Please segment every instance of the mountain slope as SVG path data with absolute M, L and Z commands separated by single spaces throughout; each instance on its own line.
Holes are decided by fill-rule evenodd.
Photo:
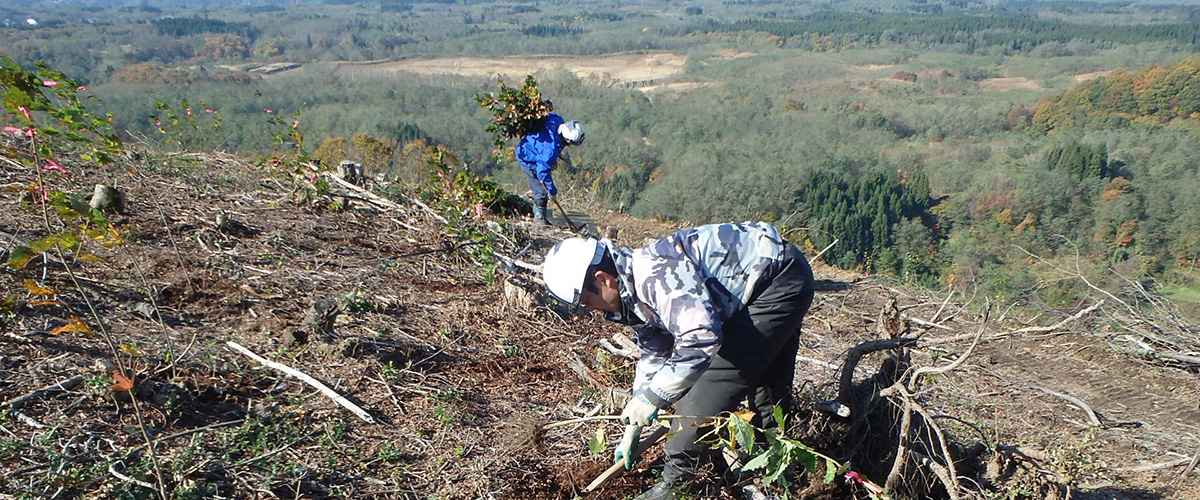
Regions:
M 383 201 L 300 166 L 260 164 L 225 155 L 164 155 L 147 152 L 107 169 L 60 159 L 71 175 L 51 177 L 47 185 L 85 197 L 98 181 L 118 186 L 127 196 L 125 211 L 106 216 L 123 241 L 85 239 L 75 252 L 41 252 L 20 269 L 3 268 L 0 310 L 0 400 L 8 402 L 79 375 L 80 383 L 69 391 L 37 393 L 1 420 L 0 455 L 8 466 L 0 489 L 17 498 L 154 497 L 160 487 L 172 498 L 570 498 L 608 466 L 608 452 L 590 456 L 587 442 L 600 428 L 613 443 L 621 430 L 609 421 L 589 421 L 540 431 L 541 423 L 616 412 L 632 375 L 632 361 L 609 353 L 597 341 L 626 332 L 594 316 L 573 316 L 541 299 L 537 274 L 490 262 L 479 246 L 535 265 L 544 251 L 568 233 L 495 216 L 441 212 L 454 222 L 444 224 L 389 185 L 370 185 Z M 1121 469 L 1196 457 L 1198 375 L 1116 354 L 1099 336 L 1102 308 L 1055 328 L 1019 332 L 1028 325 L 977 317 L 978 301 L 904 289 L 888 280 L 816 266 L 822 289 L 806 326 L 797 377 L 801 403 L 791 417 L 790 432 L 883 485 L 896 444 L 895 429 L 829 416 L 813 404 L 838 396 L 838 368 L 854 345 L 893 336 L 923 337 L 905 356 L 916 366 L 941 366 L 967 351 L 978 332 L 983 341 L 956 371 L 924 377 L 915 400 L 952 436 L 964 486 L 1018 499 L 1070 494 L 1077 498 L 1199 498 L 1193 477 L 1174 484 L 1187 462 L 1137 473 Z M 6 253 L 79 224 L 43 211 L 30 185 L 36 173 L 16 160 L 29 152 L 9 144 L 0 171 L 0 236 Z M 893 418 L 893 407 L 870 383 L 884 383 L 895 366 L 882 351 L 859 362 L 853 394 L 871 418 Z M 228 347 L 229 341 L 320 380 L 370 414 L 366 423 L 323 394 Z M 625 245 L 663 234 L 671 227 L 594 210 L 599 226 L 614 226 Z M 588 498 L 623 498 L 652 483 L 654 450 L 640 465 Z M 866 498 L 862 488 L 840 479 L 828 487 L 809 477 L 798 482 L 814 498 Z M 943 499 L 945 492 L 921 482 L 928 470 L 916 465 L 898 489 Z M 1101 414 L 1101 426 L 1087 425 L 1087 415 L 1053 392 L 1075 398 Z M 124 367 L 134 389 L 120 392 L 120 383 L 100 361 Z

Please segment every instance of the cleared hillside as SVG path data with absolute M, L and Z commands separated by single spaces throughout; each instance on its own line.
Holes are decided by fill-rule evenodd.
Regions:
M 536 273 L 525 270 L 566 231 L 544 230 L 488 213 L 434 212 L 413 204 L 398 186 L 367 182 L 368 189 L 345 187 L 328 172 L 220 155 L 166 155 L 144 152 L 103 168 L 75 159 L 59 159 L 70 176 L 55 175 L 47 184 L 87 199 L 96 183 L 114 184 L 127 195 L 123 212 L 106 213 L 116 237 L 84 239 L 70 252 L 45 251 L 0 275 L 0 401 L 7 402 L 2 420 L 0 496 L 16 498 L 152 497 L 191 498 L 570 498 L 608 466 L 610 453 L 588 454 L 588 440 L 600 432 L 615 443 L 621 429 L 610 421 L 586 421 L 539 431 L 537 424 L 619 412 L 633 362 L 601 347 L 600 341 L 626 332 L 596 317 L 576 316 L 544 301 Z M 977 314 L 985 299 L 957 292 L 950 296 L 903 288 L 890 280 L 816 266 L 821 289 L 803 335 L 798 367 L 800 405 L 789 416 L 789 433 L 883 485 L 897 451 L 898 403 L 919 411 L 910 446 L 929 441 L 935 425 L 949 436 L 947 446 L 921 450 L 898 478 L 895 491 L 933 498 L 1200 498 L 1195 486 L 1200 384 L 1194 365 L 1153 363 L 1114 351 L 1113 328 L 1133 343 L 1151 344 L 1146 304 L 1132 315 L 1107 296 L 1086 302 L 1043 327 L 1014 321 L 1021 312 L 994 307 L 988 322 Z M 31 152 L 10 140 L 0 158 L 0 236 L 5 254 L 78 223 L 43 206 L 28 187 L 37 173 L 20 162 Z M 593 209 L 595 226 L 616 228 L 619 241 L 633 245 L 673 229 L 666 226 Z M 624 499 L 653 483 L 653 449 L 645 461 L 587 498 Z M 841 365 L 860 343 L 895 338 L 919 338 L 911 348 L 883 350 L 863 357 L 850 385 L 838 388 Z M 367 413 L 361 418 L 317 390 L 238 351 L 229 342 L 315 378 Z M 806 498 L 867 498 L 864 488 L 841 478 L 823 486 L 818 475 L 797 478 Z M 943 461 L 953 455 L 959 488 L 949 495 L 918 455 Z M 913 367 L 942 368 L 901 385 L 921 391 L 881 398 L 908 361 Z M 848 420 L 818 410 L 815 403 L 840 397 L 856 411 Z M 483 245 L 502 257 L 492 262 L 475 250 Z M 565 196 L 568 207 L 587 207 L 586 200 Z M 733 487 L 717 495 L 740 495 Z

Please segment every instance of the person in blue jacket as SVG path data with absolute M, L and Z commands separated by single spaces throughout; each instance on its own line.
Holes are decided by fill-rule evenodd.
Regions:
M 546 215 L 548 199 L 556 197 L 557 191 L 552 174 L 563 148 L 569 145 L 578 145 L 584 141 L 584 130 L 579 121 L 566 121 L 557 114 L 551 113 L 545 117 L 535 129 L 522 137 L 516 148 L 516 157 L 526 176 L 532 193 L 534 204 L 534 221 L 549 225 Z

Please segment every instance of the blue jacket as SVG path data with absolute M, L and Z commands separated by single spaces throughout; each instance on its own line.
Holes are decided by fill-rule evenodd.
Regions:
M 623 307 L 621 312 L 610 314 L 608 319 L 636 326 L 640 351 L 633 391 L 660 407 L 680 399 L 707 368 L 724 341 L 723 323 L 746 306 L 760 280 L 788 258 L 789 245 L 772 226 L 760 222 L 708 225 L 682 230 L 639 249 L 616 248 L 609 240 L 603 240 L 616 265 Z
M 558 126 L 564 123 L 564 119 L 556 114 L 552 113 L 544 118 L 542 126 L 537 130 L 523 136 L 516 148 L 516 156 L 521 166 L 534 172 L 536 178 L 542 181 L 551 195 L 556 195 L 557 191 L 551 173 L 557 162 L 565 142 L 558 133 Z

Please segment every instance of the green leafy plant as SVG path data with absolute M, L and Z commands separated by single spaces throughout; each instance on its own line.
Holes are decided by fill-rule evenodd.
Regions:
M 481 107 L 491 112 L 493 116 L 485 130 L 495 134 L 494 147 L 492 157 L 493 161 L 499 161 L 500 154 L 504 149 L 506 140 L 522 136 L 534 130 L 542 119 L 553 112 L 553 103 L 542 96 L 536 80 L 528 75 L 520 89 L 507 86 L 502 79 L 498 79 L 499 91 L 476 94 L 475 99 Z
M 98 372 L 95 372 L 84 375 L 83 383 L 90 393 L 97 394 L 106 394 L 113 382 L 111 378 L 106 373 Z
M 9 294 L 0 299 L 0 331 L 6 331 L 10 329 L 14 319 L 16 316 L 16 307 L 17 295 Z
M 875 484 L 861 478 L 857 472 L 850 471 L 850 463 L 840 464 L 832 458 L 824 455 L 798 440 L 786 437 L 783 432 L 786 428 L 782 408 L 776 405 L 772 413 L 778 430 L 758 429 L 749 423 L 750 412 L 734 413 L 717 421 L 717 427 L 723 427 L 724 433 L 713 432 L 719 436 L 711 444 L 713 449 L 726 448 L 736 451 L 744 458 L 748 458 L 741 469 L 748 472 L 761 471 L 763 483 L 782 488 L 783 498 L 787 500 L 790 482 L 786 475 L 788 471 L 800 466 L 809 473 L 816 473 L 823 461 L 824 468 L 823 483 L 831 483 L 841 474 L 848 481 L 855 481 L 863 485 L 873 499 L 888 499 L 886 493 Z M 765 436 L 766 446 L 760 449 L 755 440 L 756 432 Z
M 80 156 L 83 160 L 107 163 L 113 161 L 113 155 L 122 151 L 122 145 L 110 123 L 114 118 L 110 115 L 98 116 L 88 111 L 83 104 L 84 100 L 99 101 L 83 86 L 68 78 L 61 72 L 43 63 L 37 64 L 37 69 L 29 71 L 7 56 L 0 56 L 0 90 L 4 107 L 23 127 L 5 127 L 6 131 L 25 135 L 33 143 L 36 156 L 51 158 L 54 147 L 63 147 L 67 144 L 85 145 L 91 151 Z M 39 142 L 35 139 L 45 135 L 46 140 Z
M 520 347 L 513 344 L 507 339 L 502 338 L 497 340 L 497 345 L 502 351 L 506 357 L 512 357 L 516 356 L 520 354 Z
M 458 389 L 454 387 L 448 387 L 437 390 L 433 397 L 433 399 L 438 402 L 449 403 L 457 403 L 462 401 L 462 396 Z
M 110 124 L 111 114 L 102 118 L 91 113 L 84 107 L 80 95 L 87 90 L 58 71 L 40 63 L 36 70 L 27 70 L 11 59 L 0 55 L 0 101 L 21 127 L 6 126 L 5 131 L 24 136 L 28 142 L 28 148 L 11 155 L 33 170 L 37 175 L 24 189 L 35 203 L 41 206 L 47 231 L 54 234 L 15 248 L 10 252 L 7 265 L 15 269 L 22 268 L 37 255 L 55 248 L 72 253 L 80 250 L 84 235 L 97 239 L 103 244 L 119 244 L 124 242 L 99 211 L 90 207 L 82 198 L 51 189 L 48 185 L 50 173 L 69 175 L 68 171 L 53 158 L 60 152 L 70 151 L 82 145 L 88 148 L 78 157 L 84 161 L 109 162 L 121 151 L 121 144 Z M 52 226 L 48 212 L 50 206 L 69 227 L 60 233 Z M 75 255 L 87 260 L 99 259 L 89 254 L 84 253 Z M 85 99 L 96 99 L 89 94 Z
M 506 191 L 493 181 L 484 179 L 467 169 L 465 165 L 455 166 L 452 154 L 444 148 L 435 146 L 427 150 L 425 160 L 432 172 L 421 188 L 421 197 L 446 218 L 452 221 L 482 218 L 485 213 L 493 213 L 504 216 L 510 216 L 519 212 L 524 203 L 520 197 Z
M 599 455 L 605 452 L 607 447 L 607 435 L 603 427 L 597 429 L 596 433 L 588 440 L 588 450 L 591 455 Z
M 380 368 L 380 377 L 384 379 L 389 381 L 398 378 L 399 374 L 399 368 L 395 366 L 394 362 L 389 361 Z
M 456 411 L 450 406 L 442 404 L 439 404 L 435 406 L 434 416 L 443 427 L 451 427 L 456 422 L 457 418 Z
M 376 459 L 388 463 L 396 463 L 402 461 L 403 457 L 403 453 L 401 448 L 385 443 L 379 449 L 376 454 Z
M 3 437 L 5 438 L 0 438 L 0 459 L 8 460 L 8 459 L 16 456 L 25 446 L 24 442 L 16 438 Z
M 369 312 L 375 309 L 375 304 L 365 292 L 357 291 L 353 291 L 342 297 L 339 301 L 344 309 L 353 313 L 360 313 Z
M 290 120 L 281 116 L 274 110 L 268 108 L 264 108 L 264 112 L 269 115 L 267 122 L 271 127 L 272 145 L 276 147 L 283 146 L 289 146 L 296 152 L 302 152 L 303 146 L 303 136 L 301 132 L 301 111 L 298 109 L 293 113 L 294 117 Z
M 155 103 L 155 113 L 148 117 L 155 125 L 167 144 L 174 145 L 183 150 L 194 150 L 204 147 L 213 147 L 217 145 L 215 132 L 221 130 L 222 119 L 219 111 L 209 107 L 206 102 L 200 101 L 196 110 L 191 106 L 188 100 L 182 98 L 178 108 L 174 108 L 160 101 Z

